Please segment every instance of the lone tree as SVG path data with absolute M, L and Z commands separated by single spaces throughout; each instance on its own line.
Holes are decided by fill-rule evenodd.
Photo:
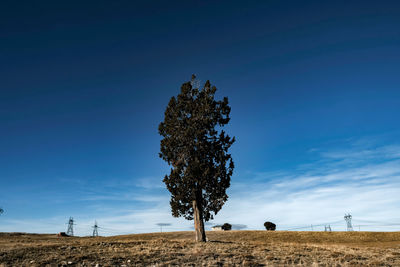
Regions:
M 224 223 L 222 226 L 222 228 L 224 231 L 228 231 L 232 229 L 232 225 L 228 223 Z
M 170 203 L 173 217 L 178 217 L 182 216 L 189 220 L 194 220 L 196 241 L 205 242 L 206 238 L 204 227 L 204 220 L 208 221 L 216 215 L 228 198 L 226 190 L 230 185 L 230 178 L 233 172 L 234 165 L 228 150 L 235 140 L 227 135 L 221 128 L 229 122 L 230 108 L 226 97 L 221 101 L 216 101 L 214 97 L 217 89 L 207 81 L 201 90 L 197 84 L 196 77 L 192 74 L 192 79 L 182 85 L 180 95 L 171 98 L 165 112 L 164 121 L 159 124 L 159 134 L 163 137 L 159 156 L 172 166 L 170 173 L 163 180 L 171 194 Z
M 264 227 L 265 225 L 266 230 L 271 231 L 275 231 L 276 227 L 276 224 L 267 221 L 267 222 L 264 223 Z

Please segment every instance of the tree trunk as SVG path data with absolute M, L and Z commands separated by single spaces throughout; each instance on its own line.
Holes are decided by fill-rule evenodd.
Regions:
M 196 242 L 206 242 L 206 236 L 204 226 L 203 215 L 203 211 L 201 206 L 201 202 L 199 201 L 194 200 L 193 202 L 194 220 Z

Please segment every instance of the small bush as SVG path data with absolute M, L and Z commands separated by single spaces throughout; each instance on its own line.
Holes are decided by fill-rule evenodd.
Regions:
M 222 229 L 226 231 L 231 230 L 232 229 L 232 225 L 228 223 L 224 223 L 222 226 Z
M 266 230 L 271 231 L 275 231 L 276 227 L 276 224 L 267 221 L 267 222 L 264 223 L 264 227 L 265 225 Z

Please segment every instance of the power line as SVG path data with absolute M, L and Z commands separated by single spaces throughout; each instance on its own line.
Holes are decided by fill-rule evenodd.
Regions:
M 154 232 L 158 229 L 162 232 L 162 228 L 168 226 L 168 231 L 181 230 L 186 230 L 186 227 L 170 227 L 171 224 L 167 223 L 161 223 L 155 224 L 161 228 L 154 227 L 138 228 L 124 230 L 98 226 L 97 221 L 95 221 L 94 225 L 85 224 L 81 224 L 77 225 L 72 217 L 70 217 L 67 224 L 68 224 L 67 235 L 74 236 L 74 226 L 80 232 L 90 227 L 93 228 L 92 236 L 98 236 L 100 231 L 108 235 L 121 235 L 137 233 L 143 233 L 143 231 Z M 359 219 L 353 219 L 352 215 L 348 214 L 345 214 L 344 218 L 347 227 L 347 231 L 354 231 L 352 222 L 353 224 L 355 221 L 354 227 L 358 227 L 358 230 L 361 230 L 361 227 L 375 228 L 387 228 L 391 230 L 396 227 L 400 227 L 400 222 L 386 222 L 369 220 Z M 314 224 L 294 226 L 287 229 L 283 229 L 279 226 L 280 230 L 290 231 L 293 230 L 312 230 L 332 232 L 332 225 L 338 225 L 343 223 L 343 219 L 337 221 Z M 248 227 L 248 230 L 261 230 L 252 227 Z M 391 220 L 399 220 L 398 218 Z
M 342 220 L 338 221 L 328 222 L 325 223 L 313 224 L 306 226 L 293 227 L 288 229 L 286 229 L 286 231 L 302 229 L 313 229 L 315 227 L 323 226 L 325 227 L 327 225 L 333 225 L 337 224 L 342 223 Z
M 170 226 L 171 226 L 171 223 L 157 223 L 156 226 L 157 224 L 160 228 L 160 232 L 162 232 L 162 227 L 165 226 L 163 227 Z

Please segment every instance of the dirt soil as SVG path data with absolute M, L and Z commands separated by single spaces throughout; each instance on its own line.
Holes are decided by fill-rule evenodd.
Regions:
M 400 266 L 400 232 L 304 232 L 229 231 L 225 232 L 207 232 L 208 243 L 194 243 L 194 232 L 182 232 L 141 234 L 107 237 L 59 237 L 47 234 L 0 233 L 0 266 Z

